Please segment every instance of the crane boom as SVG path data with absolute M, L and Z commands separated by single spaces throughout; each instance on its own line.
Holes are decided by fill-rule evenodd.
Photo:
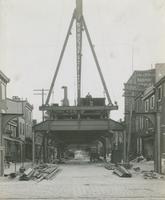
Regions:
M 76 21 L 76 61 L 77 73 L 77 106 L 80 106 L 81 92 L 81 78 L 82 58 L 82 35 L 83 27 L 87 36 L 88 41 L 93 55 L 97 69 L 99 73 L 103 86 L 105 92 L 108 100 L 109 105 L 113 106 L 107 87 L 101 70 L 95 51 L 89 33 L 88 29 L 83 16 L 82 0 L 76 0 L 76 8 L 73 13 L 73 14 L 68 30 L 63 46 L 60 56 L 55 73 L 52 81 L 48 95 L 45 104 L 48 105 L 49 103 L 50 96 L 53 89 L 54 84 L 56 80 L 57 76 L 66 47 L 70 35 L 74 20 Z
M 82 58 L 81 60 L 82 54 L 82 0 L 76 0 L 76 49 L 77 65 L 77 103 L 78 107 L 80 105 L 81 91 L 81 70 Z

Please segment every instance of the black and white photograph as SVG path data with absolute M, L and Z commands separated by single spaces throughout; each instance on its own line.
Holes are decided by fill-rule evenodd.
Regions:
M 0 0 L 0 200 L 165 200 L 165 0 Z

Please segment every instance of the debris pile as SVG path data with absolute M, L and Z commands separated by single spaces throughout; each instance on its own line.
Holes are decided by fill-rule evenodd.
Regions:
M 20 181 L 23 181 L 34 180 L 38 182 L 39 182 L 45 179 L 48 180 L 52 180 L 60 170 L 57 165 L 53 165 L 44 164 L 37 166 L 33 168 L 29 168 L 25 171 L 24 172 L 19 178 Z
M 135 167 L 132 169 L 136 172 L 140 172 L 141 171 L 140 167 Z
M 142 172 L 144 179 L 164 179 L 165 177 L 162 175 L 155 172 L 151 170 L 152 171 L 142 171 Z
M 124 167 L 119 165 L 114 169 L 113 173 L 117 174 L 119 177 L 132 177 L 132 174 Z
M 118 165 L 122 166 L 127 169 L 131 169 L 133 166 L 134 165 L 128 162 L 126 163 L 118 163 Z
M 105 168 L 109 170 L 113 170 L 113 173 L 119 176 L 120 177 L 132 177 L 132 174 L 126 169 L 127 168 L 119 164 L 117 165 L 110 163 L 106 163 Z
M 115 168 L 115 164 L 111 163 L 106 163 L 104 167 L 109 170 L 114 170 Z

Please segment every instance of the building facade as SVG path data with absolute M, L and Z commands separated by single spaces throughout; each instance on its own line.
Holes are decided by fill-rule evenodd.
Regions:
M 135 126 L 136 122 L 136 119 L 134 114 L 136 106 L 135 101 L 136 97 L 148 87 L 154 84 L 155 82 L 155 69 L 150 69 L 152 70 L 139 71 L 135 71 L 129 79 L 124 85 L 124 90 L 125 110 L 125 123 L 126 127 L 127 143 L 127 151 L 128 159 L 129 159 L 133 158 L 136 154 L 136 144 L 137 138 Z
M 141 94 L 135 99 L 135 111 L 134 116 L 135 114 L 136 126 L 135 124 L 137 143 L 137 147 L 136 151 L 137 155 L 142 155 L 148 159 L 149 160 L 153 160 L 154 158 L 154 151 L 155 133 L 155 129 L 156 125 L 155 120 L 156 103 L 155 94 L 155 90 L 154 86 L 152 86 L 148 88 Z
M 6 95 L 7 97 L 6 93 L 7 93 L 6 91 L 7 83 L 9 83 L 9 79 L 1 70 L 0 72 L 0 113 L 5 113 L 7 109 L 6 102 Z
M 8 125 L 6 128 L 6 133 L 10 132 L 10 136 L 8 133 L 5 137 L 6 141 L 5 146 L 6 144 L 7 157 L 10 157 L 11 160 L 20 161 L 24 161 L 28 159 L 31 160 L 32 158 L 32 115 L 33 105 L 29 104 L 27 100 L 22 100 L 18 97 L 15 96 L 11 99 L 7 98 L 6 102 L 7 108 L 7 113 L 21 114 L 23 115 L 12 120 L 12 122 L 16 125 L 15 129 L 9 125 L 11 122 L 8 123 Z M 10 150 L 12 145 L 12 151 Z
M 157 100 L 162 94 L 163 89 L 157 87 L 157 85 L 162 79 L 165 75 L 165 63 L 160 63 L 155 65 L 155 69 L 146 70 L 142 71 L 135 71 L 124 86 L 125 108 L 125 119 L 127 139 L 127 154 L 132 158 L 138 155 L 136 154 L 142 153 L 146 156 L 152 158 L 154 153 L 151 149 L 153 149 L 153 136 L 155 124 L 154 116 L 155 110 L 158 107 Z M 138 149 L 136 148 L 138 142 Z M 142 117 L 142 112 L 144 114 Z M 144 144 L 146 140 L 146 145 Z M 141 136 L 138 135 L 141 134 Z
M 7 83 L 9 83 L 9 79 L 1 70 L 0 73 L 0 176 L 3 175 L 4 165 L 4 155 L 5 153 L 3 133 L 3 123 L 2 125 L 3 119 L 3 114 L 6 113 L 7 108 L 6 103 L 6 93 Z
M 154 160 L 155 164 L 155 170 L 158 172 L 165 173 L 165 116 L 165 64 L 157 64 L 155 70 L 155 82 L 153 85 L 148 87 L 142 91 L 139 91 L 135 98 L 133 102 L 134 108 L 132 112 L 131 126 L 133 123 L 134 129 L 131 129 L 131 139 L 134 140 L 134 151 L 136 155 L 142 155 L 148 160 Z
M 155 149 L 156 149 L 155 153 L 156 161 L 157 165 L 155 166 L 158 171 L 165 174 L 165 77 L 164 75 L 155 85 L 155 96 L 156 102 L 155 100 L 156 112 L 156 128 L 157 126 L 155 141 Z

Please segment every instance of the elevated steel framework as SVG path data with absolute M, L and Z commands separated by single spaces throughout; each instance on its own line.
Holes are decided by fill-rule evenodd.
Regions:
M 80 106 L 81 92 L 81 77 L 82 59 L 82 31 L 85 30 L 86 35 L 95 61 L 96 66 L 100 76 L 106 96 L 107 97 L 109 106 L 111 106 L 116 109 L 117 109 L 117 106 L 114 107 L 111 100 L 105 81 L 99 64 L 94 47 L 93 46 L 91 38 L 83 15 L 82 2 L 82 0 L 76 0 L 76 7 L 73 13 L 69 26 L 67 33 L 62 49 L 57 65 L 56 69 L 50 88 L 46 101 L 46 106 L 49 105 L 49 102 L 52 91 L 58 74 L 62 59 L 68 42 L 69 36 L 70 36 L 74 21 L 76 21 L 76 47 L 77 67 L 77 106 Z M 45 106 L 43 109 L 46 108 Z
M 83 14 L 82 4 L 82 0 L 76 0 L 76 7 L 74 10 L 68 29 L 64 42 L 60 55 L 47 98 L 45 104 L 40 107 L 40 110 L 46 111 L 47 116 L 46 120 L 34 126 L 33 129 L 34 133 L 33 138 L 33 163 L 35 160 L 35 142 L 38 133 L 42 135 L 42 143 L 40 146 L 43 152 L 44 158 L 43 160 L 46 162 L 48 148 L 49 138 L 52 142 L 56 143 L 57 149 L 58 158 L 61 158 L 60 152 L 63 152 L 63 146 L 71 144 L 84 144 L 91 143 L 96 140 L 101 141 L 104 147 L 104 155 L 106 158 L 106 138 L 114 131 L 112 130 L 118 131 L 117 129 L 123 130 L 123 126 L 118 127 L 118 123 L 116 129 L 116 122 L 114 122 L 109 118 L 109 114 L 111 110 L 117 110 L 118 108 L 117 103 L 113 104 L 110 97 L 99 63 L 96 54 Z M 77 72 L 77 106 L 70 106 L 68 102 L 67 103 L 63 101 L 62 107 L 57 104 L 49 105 L 49 101 L 59 70 L 73 25 L 74 21 L 76 21 L 76 64 Z M 106 96 L 108 101 L 108 105 L 105 104 L 105 98 L 93 98 L 90 94 L 83 98 L 81 96 L 81 80 L 82 58 L 82 37 L 83 29 L 86 35 L 89 45 L 92 52 L 97 69 L 101 79 Z M 66 96 L 67 90 L 63 93 L 66 101 Z

